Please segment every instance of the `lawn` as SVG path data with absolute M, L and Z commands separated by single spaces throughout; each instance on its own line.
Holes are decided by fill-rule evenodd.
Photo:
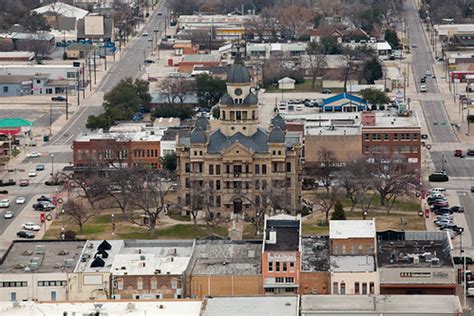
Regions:
M 192 225 L 177 224 L 179 225 L 176 225 L 164 228 L 158 228 L 152 233 L 145 228 L 135 227 L 131 227 L 125 232 L 120 232 L 117 234 L 119 238 L 124 239 L 191 239 L 199 237 L 205 237 L 211 235 L 207 230 L 205 225 L 198 225 L 197 229 Z M 227 228 L 223 227 L 217 227 L 211 230 L 211 234 L 219 236 L 225 238 L 228 234 Z
M 317 235 L 328 235 L 329 231 L 329 226 L 322 226 L 317 224 L 319 223 L 303 223 L 302 226 L 302 233 L 307 236 L 310 235 L 312 236 Z
M 278 93 L 291 92 L 320 92 L 322 88 L 318 83 L 316 80 L 315 86 L 316 87 L 312 88 L 312 80 L 310 79 L 306 79 L 303 83 L 297 84 L 295 84 L 295 89 L 293 90 L 279 90 L 278 85 L 266 87 L 266 92 Z M 333 94 L 334 93 L 338 93 L 343 92 L 343 88 L 330 88 Z

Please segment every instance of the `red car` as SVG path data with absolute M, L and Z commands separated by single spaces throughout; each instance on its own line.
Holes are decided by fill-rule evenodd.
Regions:
M 463 153 L 461 149 L 456 149 L 454 155 L 456 157 L 462 157 L 463 155 Z
M 29 180 L 25 179 L 21 179 L 19 183 L 19 185 L 23 187 L 25 186 L 29 186 Z
M 449 207 L 449 203 L 446 201 L 437 201 L 433 203 L 432 206 L 439 207 Z

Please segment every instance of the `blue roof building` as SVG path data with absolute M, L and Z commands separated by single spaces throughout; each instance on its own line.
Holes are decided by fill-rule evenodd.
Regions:
M 324 99 L 321 107 L 321 111 L 326 112 L 356 112 L 363 111 L 367 110 L 368 106 L 367 102 L 361 98 L 347 93 L 343 93 Z

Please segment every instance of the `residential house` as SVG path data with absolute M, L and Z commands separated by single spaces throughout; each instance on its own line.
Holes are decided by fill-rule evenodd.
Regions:
M 456 295 L 458 270 L 454 265 L 451 254 L 452 248 L 448 233 L 441 231 L 416 232 L 404 231 L 386 231 L 377 233 L 377 258 L 380 277 L 380 288 L 381 294 L 391 294 Z
M 227 296 L 249 296 L 262 294 L 261 286 L 262 278 L 261 258 L 262 254 L 262 241 L 239 241 L 221 240 L 217 239 L 215 240 L 200 240 L 196 241 L 195 248 L 188 268 L 186 272 L 186 297 L 196 298 Z
M 1 259 L 0 270 L 0 301 L 67 301 L 71 299 L 68 281 L 68 277 L 73 271 L 80 257 L 85 241 L 33 240 L 35 241 L 13 241 Z
M 339 30 L 338 29 L 331 26 L 327 26 L 329 27 L 326 27 L 314 29 L 309 30 L 310 40 L 310 41 L 318 43 L 320 43 L 323 38 L 333 38 L 335 39 L 337 43 L 341 44 L 343 40 L 344 32 Z
M 265 294 L 298 294 L 301 280 L 301 254 L 302 250 L 300 237 L 301 233 L 301 216 L 279 215 L 271 217 L 265 216 L 265 225 L 264 229 L 265 237 L 262 252 L 262 286 Z

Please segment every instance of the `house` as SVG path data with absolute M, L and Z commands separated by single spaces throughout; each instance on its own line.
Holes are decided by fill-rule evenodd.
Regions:
M 342 297 L 339 295 L 305 295 L 301 296 L 300 316 L 310 316 L 323 315 L 327 316 L 336 315 L 352 315 L 357 316 L 378 315 L 431 315 L 435 316 L 462 315 L 463 310 L 458 296 L 452 295 L 446 295 L 442 296 L 436 295 L 425 295 L 422 299 L 417 295 L 377 295 L 369 296 L 355 295 Z
M 385 42 L 381 42 L 373 43 L 372 46 L 373 48 L 376 52 L 379 57 L 380 58 L 384 59 L 388 59 L 392 53 L 392 48 L 390 44 L 388 42 L 384 41 Z
M 301 243 L 302 252 L 301 257 L 301 262 L 300 283 L 299 294 L 329 294 L 331 284 L 329 270 L 329 238 L 326 236 L 301 236 Z
M 211 66 L 216 67 L 220 65 L 221 61 L 220 56 L 216 55 L 206 54 L 193 54 L 189 55 L 185 55 L 179 63 L 178 70 L 181 73 L 192 73 L 194 67 L 198 65 L 203 66 Z
M 15 50 L 28 50 L 32 49 L 32 45 L 41 45 L 41 54 L 44 55 L 50 52 L 55 46 L 55 37 L 50 34 L 46 34 L 24 33 L 19 32 L 12 34 L 11 39 Z
M 343 31 L 340 31 L 339 29 L 329 26 L 327 27 L 320 28 L 316 29 L 313 29 L 309 30 L 310 40 L 310 41 L 318 43 L 320 43 L 322 38 L 329 37 L 334 38 L 337 42 L 337 43 L 341 44 L 343 40 L 344 35 Z
M 35 241 L 13 241 L 4 255 L 0 267 L 0 301 L 67 301 L 71 299 L 69 291 L 68 277 L 73 271 L 80 258 L 79 254 L 85 245 L 85 241 L 33 240 Z
M 188 268 L 186 272 L 186 297 L 196 298 L 228 296 L 245 296 L 258 295 L 262 294 L 261 285 L 262 280 L 261 277 L 262 269 L 261 265 L 262 251 L 262 241 L 240 241 L 220 240 L 200 240 L 196 241 L 195 248 Z
M 100 49 L 94 45 L 90 44 L 76 43 L 74 43 L 70 45 L 66 48 L 67 59 L 79 59 L 92 56 L 96 50 Z
M 28 95 L 32 94 L 32 90 L 33 86 L 32 78 L 31 76 L 13 75 L 0 75 L 0 97 L 11 96 L 19 96 Z
M 278 80 L 278 88 L 281 90 L 292 90 L 295 88 L 295 84 L 296 80 L 293 79 L 288 77 L 281 78 L 283 79 Z
M 89 11 L 67 4 L 63 2 L 55 2 L 36 8 L 31 11 L 42 15 L 46 20 L 50 26 L 54 29 L 62 31 L 67 31 L 76 30 L 76 25 L 78 20 L 83 18 L 89 14 Z
M 249 296 L 250 297 L 209 297 L 204 300 L 201 316 L 219 316 L 223 315 L 230 316 L 239 316 L 243 315 L 252 316 L 264 315 L 281 316 L 299 316 L 299 296 L 258 296 L 253 297 Z
M 262 284 L 264 293 L 268 295 L 273 294 L 298 294 L 300 286 L 301 258 L 301 242 L 300 238 L 301 232 L 301 219 L 299 215 L 295 217 L 288 215 L 278 215 L 271 217 L 265 215 L 265 225 L 264 229 L 265 237 L 262 252 Z
M 340 94 L 324 99 L 321 108 L 322 112 L 327 112 L 331 111 L 333 112 L 337 111 L 344 112 L 356 112 L 363 111 L 367 110 L 368 105 L 366 101 L 361 98 L 351 94 L 345 93 L 340 93 Z
M 451 242 L 447 233 L 442 231 L 419 232 L 415 231 L 387 231 L 377 233 L 377 258 L 380 277 L 380 293 L 390 295 L 396 294 L 439 295 L 455 295 L 457 286 L 458 270 L 454 265 L 451 253 Z

